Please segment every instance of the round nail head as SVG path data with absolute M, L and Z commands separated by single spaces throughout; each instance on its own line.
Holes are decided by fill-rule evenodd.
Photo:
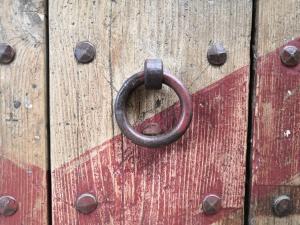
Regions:
M 221 207 L 221 198 L 219 196 L 215 195 L 212 194 L 205 197 L 202 204 L 202 208 L 203 212 L 207 215 L 212 215 L 216 214 L 220 211 Z
M 85 214 L 89 214 L 93 212 L 97 207 L 98 206 L 98 202 L 95 196 L 91 194 L 87 193 L 80 195 L 77 200 L 75 205 L 78 212 Z
M 3 64 L 7 64 L 11 63 L 14 59 L 15 55 L 15 51 L 13 47 L 10 45 L 6 43 L 0 43 L 0 63 Z
M 282 195 L 275 199 L 273 203 L 273 212 L 276 216 L 280 217 L 284 217 L 289 215 L 291 213 L 292 209 L 292 203 L 290 197 L 285 195 Z
M 225 63 L 227 59 L 227 52 L 223 45 L 219 43 L 217 43 L 210 46 L 209 47 L 207 52 L 207 56 L 208 62 L 212 65 L 216 66 L 220 66 L 224 64 L 226 64 Z
M 281 61 L 284 65 L 289 67 L 293 67 L 298 65 L 300 61 L 300 53 L 299 49 L 295 46 L 294 46 L 288 45 L 290 46 L 285 46 L 281 51 L 280 55 Z
M 18 208 L 18 204 L 15 198 L 11 196 L 1 196 L 0 199 L 0 215 L 7 216 L 11 216 L 15 214 L 17 212 Z
M 84 42 L 80 42 L 76 45 L 74 54 L 76 59 L 79 63 L 85 64 L 93 61 L 95 57 L 96 53 L 96 49 L 95 49 L 94 45 L 87 41 L 82 41 Z

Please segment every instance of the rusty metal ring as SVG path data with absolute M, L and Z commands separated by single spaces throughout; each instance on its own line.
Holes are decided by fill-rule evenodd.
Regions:
M 171 130 L 169 132 L 154 136 L 148 136 L 140 133 L 135 130 L 130 124 L 127 118 L 126 111 L 126 103 L 131 93 L 138 87 L 144 84 L 144 72 L 142 71 L 132 76 L 127 80 L 125 82 L 118 93 L 115 103 L 115 116 L 118 124 L 123 134 L 133 142 L 138 145 L 152 148 L 167 145 L 179 139 L 185 132 L 189 126 L 192 116 L 192 102 L 191 97 L 188 91 L 178 79 L 172 75 L 168 73 L 164 73 L 162 82 L 168 86 L 173 89 L 179 98 L 181 107 L 181 113 L 180 118 L 176 126 Z

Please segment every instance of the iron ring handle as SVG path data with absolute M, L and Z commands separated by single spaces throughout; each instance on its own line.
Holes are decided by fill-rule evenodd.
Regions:
M 192 118 L 192 102 L 191 97 L 188 91 L 181 82 L 174 76 L 169 73 L 164 72 L 162 82 L 174 90 L 180 100 L 181 112 L 180 118 L 176 126 L 171 130 L 169 132 L 158 135 L 152 136 L 145 135 L 138 132 L 131 126 L 127 118 L 126 113 L 126 103 L 131 93 L 145 82 L 144 71 L 135 74 L 125 81 L 125 82 L 118 93 L 115 103 L 115 114 L 116 120 L 123 134 L 128 138 L 134 143 L 141 146 L 153 148 L 167 145 L 179 139 L 185 132 L 189 126 Z

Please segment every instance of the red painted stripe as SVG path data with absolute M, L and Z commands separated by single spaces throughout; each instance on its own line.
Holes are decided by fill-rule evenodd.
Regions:
M 254 131 L 253 144 L 254 148 L 253 163 L 253 194 L 258 190 L 260 185 L 278 186 L 288 181 L 294 176 L 300 172 L 300 80 L 300 65 L 293 67 L 287 67 L 282 64 L 280 60 L 279 53 L 282 48 L 278 48 L 277 50 L 258 60 L 257 73 L 256 110 L 254 120 Z M 294 45 L 300 48 L 300 39 L 289 42 L 288 45 Z
M 4 158 L 1 158 L 0 163 L 0 169 L 1 173 L 0 180 L 0 195 L 10 195 L 17 199 L 19 205 L 19 209 L 15 215 L 8 217 L 0 217 L 0 225 L 8 225 L 23 224 L 38 225 L 45 224 L 45 220 L 47 217 L 47 188 L 42 184 L 46 184 L 46 172 L 37 167 L 30 165 L 23 165 L 22 169 L 13 162 Z
M 102 145 L 89 150 L 82 155 L 60 168 L 55 170 L 53 174 L 54 224 L 65 224 L 75 219 L 80 224 L 93 224 L 97 222 L 101 224 L 179 224 L 210 224 L 243 207 L 245 158 L 247 118 L 247 92 L 248 66 L 229 75 L 225 78 L 193 95 L 194 117 L 190 128 L 183 138 L 168 147 L 150 150 L 136 146 L 126 139 L 119 135 Z M 78 215 L 73 207 L 76 197 L 85 192 L 92 192 L 99 198 L 100 208 L 90 216 Z M 215 216 L 207 217 L 199 210 L 202 199 L 209 193 L 215 193 L 222 196 L 224 210 Z M 149 122 L 158 121 L 164 130 L 173 125 L 176 121 L 179 109 L 178 103 L 137 126 L 137 130 Z

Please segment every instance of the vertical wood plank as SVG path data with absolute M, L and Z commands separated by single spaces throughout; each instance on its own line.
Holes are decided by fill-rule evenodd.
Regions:
M 4 42 L 8 43 L 14 47 L 16 51 L 15 60 L 10 64 L 6 65 L 0 64 L 0 113 L 1 117 L 0 124 L 0 195 L 8 195 L 13 196 L 17 200 L 19 207 L 18 211 L 13 215 L 9 217 L 0 216 L 0 225 L 6 225 L 25 224 L 40 225 L 44 225 L 48 224 L 47 187 L 46 177 L 47 165 L 46 112 L 46 62 L 45 25 L 45 1 L 41 0 L 31 0 L 27 1 L 17 0 L 0 0 L 0 42 Z
M 281 63 L 280 56 L 280 52 L 285 45 L 294 45 L 300 48 L 300 26 L 297 18 L 300 16 L 300 0 L 277 1 L 267 0 L 265 1 L 258 1 L 257 6 L 256 42 L 258 58 L 256 68 L 256 92 L 254 118 L 253 151 L 251 207 L 250 224 L 264 225 L 287 224 L 294 225 L 299 224 L 299 200 L 300 148 L 299 136 L 300 122 L 300 107 L 299 103 L 300 99 L 299 91 L 300 83 L 300 65 L 293 67 L 287 67 Z M 290 216 L 281 218 L 275 217 L 272 212 L 272 203 L 279 195 L 287 195 L 291 197 L 294 208 Z
M 53 216 L 53 224 L 119 224 L 121 219 L 120 211 L 122 204 L 121 169 L 120 164 L 122 151 L 117 144 L 104 143 L 114 136 L 112 108 L 112 97 L 113 85 L 111 81 L 110 62 L 110 26 L 112 22 L 111 14 L 111 1 L 59 0 L 49 1 L 50 59 L 50 108 L 51 148 Z M 84 193 L 95 194 L 99 202 L 99 210 L 90 216 L 80 215 L 75 209 L 75 202 L 78 196 Z M 96 58 L 91 64 L 78 64 L 74 57 L 74 48 L 79 41 L 89 41 L 96 47 Z
M 155 1 L 139 0 L 133 1 L 119 0 L 112 4 L 112 65 L 113 83 L 118 90 L 124 80 L 141 69 L 146 58 L 157 57 L 163 60 L 165 68 L 182 80 L 193 96 L 194 117 L 189 130 L 181 140 L 167 147 L 151 150 L 135 146 L 125 138 L 123 143 L 124 189 L 124 224 L 232 224 L 243 224 L 243 216 L 244 176 L 246 145 L 248 81 L 248 72 L 252 8 L 252 1 Z M 137 123 L 140 130 L 150 121 L 158 122 L 164 131 L 176 124 L 178 106 L 168 107 L 178 101 L 172 90 L 165 88 L 158 93 L 140 90 L 133 94 L 128 110 L 132 123 Z M 215 42 L 222 42 L 228 51 L 228 61 L 223 67 L 213 67 L 208 64 L 206 56 L 208 46 Z M 201 201 L 209 193 L 221 195 L 223 210 L 213 217 L 205 216 L 201 210 Z M 146 118 L 150 120 L 139 124 Z
M 50 99 L 51 121 L 51 153 L 53 189 L 53 224 L 181 224 L 241 224 L 243 219 L 244 172 L 245 166 L 248 93 L 250 34 L 252 7 L 251 1 L 185 1 L 157 0 L 112 1 L 54 0 L 50 2 Z M 194 117 L 191 127 L 183 138 L 169 147 L 153 150 L 138 147 L 122 136 L 114 120 L 112 108 L 116 94 L 125 80 L 143 67 L 144 60 L 150 57 L 161 57 L 166 68 L 183 81 L 193 95 Z M 146 92 L 141 89 L 134 93 L 128 107 L 128 114 L 132 122 L 136 124 L 136 129 L 140 129 L 151 120 L 159 123 L 164 130 L 174 125 L 178 111 L 177 99 L 170 89 L 165 88 L 158 92 Z M 76 42 L 89 39 L 97 48 L 97 58 L 91 63 L 86 65 L 78 64 L 75 60 L 73 54 Z M 205 53 L 212 42 L 222 42 L 228 51 L 228 62 L 222 67 L 209 66 Z M 99 202 L 98 209 L 89 215 L 82 215 L 76 212 L 74 203 L 79 195 L 86 192 L 95 194 Z M 221 195 L 223 208 L 216 216 L 205 216 L 201 209 L 201 201 L 209 193 Z

